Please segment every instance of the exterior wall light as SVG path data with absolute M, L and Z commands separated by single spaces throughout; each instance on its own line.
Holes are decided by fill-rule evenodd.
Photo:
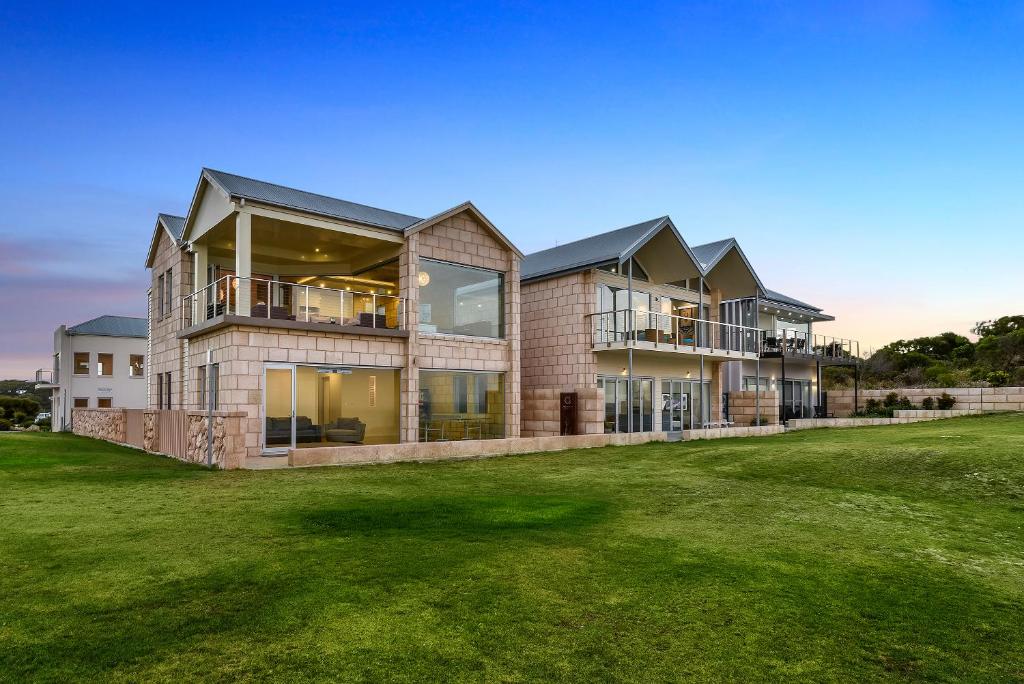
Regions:
M 430 276 L 428 272 L 424 271 L 420 271 L 418 275 L 418 282 L 420 286 L 427 286 L 430 281 Z

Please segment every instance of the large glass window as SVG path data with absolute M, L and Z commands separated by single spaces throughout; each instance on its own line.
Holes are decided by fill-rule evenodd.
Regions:
M 450 371 L 433 371 L 421 370 L 420 376 L 419 416 L 420 424 L 420 440 L 424 441 L 501 438 L 505 435 L 503 374 Z
M 503 275 L 497 272 L 423 259 L 418 274 L 419 296 L 419 331 L 486 337 L 504 337 Z
M 399 370 L 387 368 L 361 368 L 299 365 L 295 366 L 267 366 L 266 371 L 265 420 L 265 448 L 272 449 L 294 447 L 337 446 L 398 443 L 399 439 Z M 216 374 L 216 367 L 210 372 Z

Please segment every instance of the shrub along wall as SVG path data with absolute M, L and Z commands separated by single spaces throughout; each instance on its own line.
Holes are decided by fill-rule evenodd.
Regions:
M 894 392 L 909 399 L 916 409 L 920 407 L 923 400 L 928 397 L 936 399 L 945 392 L 957 400 L 952 409 L 979 411 L 1015 411 L 1024 410 L 1024 387 L 989 387 L 985 388 L 942 388 L 876 389 L 860 390 L 859 395 L 859 406 L 863 410 L 868 399 L 883 401 L 889 393 Z M 854 402 L 854 390 L 829 390 L 827 394 L 828 411 L 836 417 L 848 417 L 853 414 Z

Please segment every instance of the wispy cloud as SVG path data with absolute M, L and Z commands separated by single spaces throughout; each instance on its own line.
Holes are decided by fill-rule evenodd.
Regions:
M 48 366 L 52 348 L 52 333 L 60 324 L 75 324 L 103 314 L 145 316 L 147 273 L 137 266 L 124 268 L 113 265 L 116 261 L 97 253 L 97 246 L 67 243 L 52 248 L 48 241 L 28 241 L 0 237 L 0 309 L 3 313 L 0 329 L 0 376 L 28 378 L 35 368 Z

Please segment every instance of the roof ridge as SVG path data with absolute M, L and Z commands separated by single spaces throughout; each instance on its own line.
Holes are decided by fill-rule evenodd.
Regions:
M 600 237 L 603 237 L 618 232 L 623 231 L 640 226 L 651 222 L 652 226 L 668 217 L 666 216 L 650 219 L 599 233 L 593 234 L 568 242 L 533 252 L 525 256 L 533 256 L 557 249 L 562 249 L 577 243 L 584 242 Z
M 283 185 L 281 184 L 210 168 L 211 167 L 203 167 L 203 171 L 215 174 L 221 174 L 248 181 L 259 183 L 294 192 L 298 192 L 325 199 L 338 202 L 343 202 L 379 211 L 415 219 L 419 221 L 424 219 L 414 215 L 358 202 L 290 186 Z

